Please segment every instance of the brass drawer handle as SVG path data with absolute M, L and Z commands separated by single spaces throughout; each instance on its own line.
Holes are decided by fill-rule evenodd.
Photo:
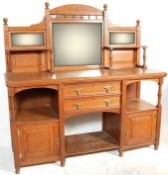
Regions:
M 110 101 L 106 101 L 104 102 L 107 108 L 108 107 L 112 104 L 112 103 L 111 99 Z
M 80 95 L 80 89 L 76 89 L 74 90 L 76 93 L 76 95 Z
M 76 109 L 78 110 L 82 107 L 81 106 L 80 104 L 75 104 Z
M 112 90 L 112 86 L 106 86 L 108 87 L 104 87 L 104 88 L 106 92 L 106 93 L 110 93 Z

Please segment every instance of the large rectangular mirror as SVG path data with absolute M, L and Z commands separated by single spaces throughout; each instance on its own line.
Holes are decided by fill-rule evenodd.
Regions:
M 54 58 L 54 66 L 74 66 L 81 65 L 100 65 L 102 61 L 102 24 L 100 23 L 53 23 L 53 27 L 52 28 L 53 32 L 53 36 Z

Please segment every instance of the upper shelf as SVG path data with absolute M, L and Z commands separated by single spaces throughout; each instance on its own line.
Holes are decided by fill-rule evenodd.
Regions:
M 16 52 L 29 51 L 48 51 L 53 50 L 51 48 L 39 47 L 20 47 L 18 48 L 14 48 L 6 49 L 7 52 Z
M 131 46 L 121 45 L 110 45 L 108 46 L 104 46 L 103 49 L 111 50 L 120 49 L 137 49 L 141 46 L 129 45 Z

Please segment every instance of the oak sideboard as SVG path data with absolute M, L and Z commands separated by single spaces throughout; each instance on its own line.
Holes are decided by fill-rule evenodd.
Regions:
M 5 76 L 9 99 L 9 103 L 12 145 L 13 149 L 16 173 L 20 173 L 20 167 L 42 163 L 53 162 L 59 160 L 64 167 L 66 157 L 71 156 L 95 152 L 110 150 L 118 150 L 121 157 L 124 151 L 151 145 L 158 150 L 160 132 L 162 103 L 161 102 L 163 78 L 166 76 L 166 72 L 161 72 L 149 69 L 146 63 L 146 46 L 141 46 L 140 23 L 139 19 L 134 27 L 124 27 L 111 24 L 107 17 L 107 5 L 104 5 L 103 10 L 98 9 L 90 6 L 77 4 L 71 4 L 49 9 L 49 3 L 45 3 L 45 15 L 41 22 L 30 26 L 18 27 L 8 26 L 8 20 L 4 17 L 4 31 L 6 62 L 6 72 Z M 74 117 L 85 117 L 85 114 L 102 114 L 102 131 L 71 135 L 65 135 L 65 122 Z M 155 105 L 141 99 L 141 81 L 147 81 L 155 82 L 158 85 L 157 104 Z

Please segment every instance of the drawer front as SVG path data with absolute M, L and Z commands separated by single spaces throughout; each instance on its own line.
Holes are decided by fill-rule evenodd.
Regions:
M 77 97 L 87 96 L 94 95 L 102 95 L 119 94 L 120 92 L 120 82 L 112 82 L 110 83 L 95 83 L 83 84 L 67 85 L 64 88 L 64 98 Z
M 64 112 L 66 113 L 71 112 L 78 113 L 89 110 L 90 112 L 92 108 L 93 110 L 98 109 L 98 110 L 102 109 L 119 108 L 120 104 L 120 96 L 118 95 L 119 96 L 107 97 L 109 96 L 103 97 L 95 97 L 89 98 L 73 99 L 69 99 L 64 101 Z

